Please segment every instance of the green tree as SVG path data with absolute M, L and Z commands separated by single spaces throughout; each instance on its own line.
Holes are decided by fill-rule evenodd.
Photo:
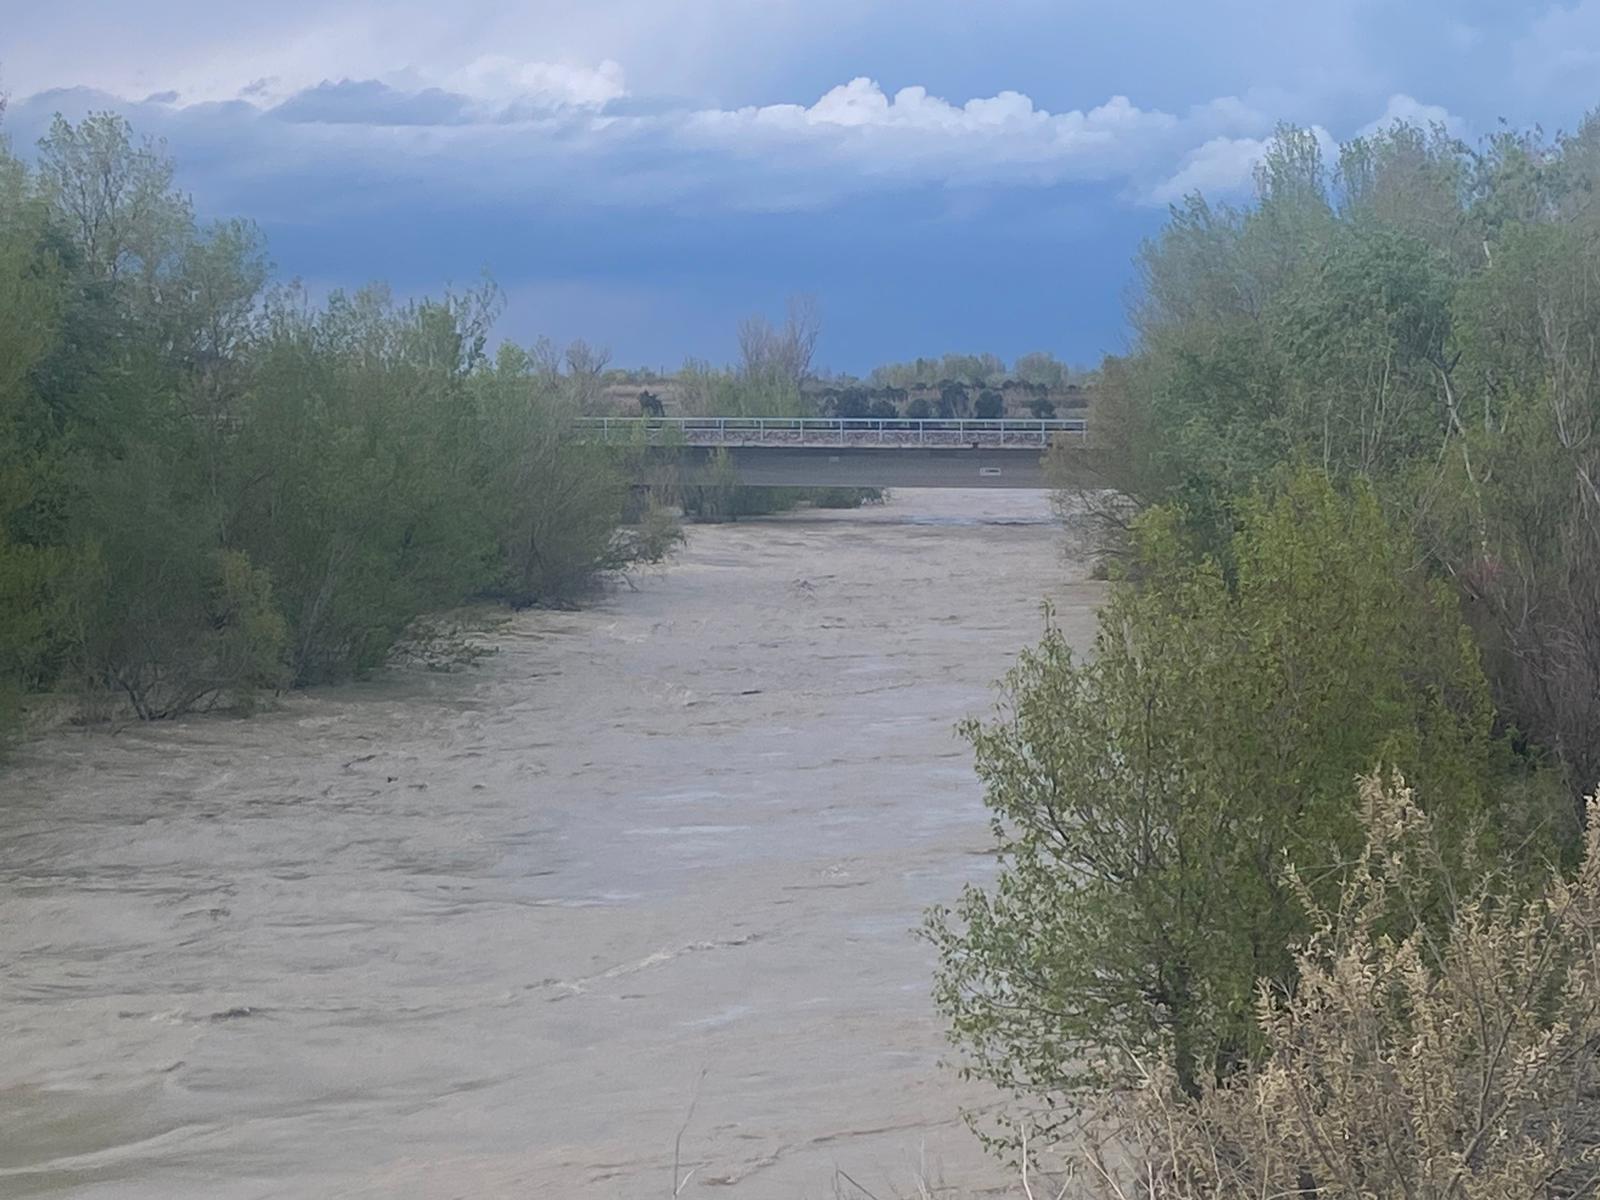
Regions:
M 421 613 L 457 602 L 486 584 L 494 575 L 493 546 L 472 484 L 478 437 L 468 396 L 468 377 L 481 360 L 494 299 L 488 292 L 396 307 L 382 288 L 334 294 L 319 312 L 292 291 L 273 297 L 253 360 L 248 412 L 230 448 L 234 496 L 229 522 L 231 539 L 270 573 L 288 624 L 293 678 L 299 684 L 342 678 L 378 666 L 407 624 Z
M 1016 361 L 1013 368 L 1014 375 L 1025 382 L 1043 386 L 1049 389 L 1059 389 L 1067 383 L 1067 368 L 1049 352 L 1035 352 L 1022 355 Z
M 1600 182 L 1600 121 L 1589 117 L 1574 134 L 1549 141 L 1540 135 L 1504 130 L 1475 153 L 1443 132 L 1399 125 L 1345 145 L 1331 176 L 1314 136 L 1280 129 L 1262 165 L 1255 204 L 1229 208 L 1188 196 L 1140 257 L 1142 290 L 1131 316 L 1139 337 L 1134 354 L 1104 364 L 1092 414 L 1097 454 L 1116 503 L 1099 490 L 1069 497 L 1092 516 L 1102 551 L 1115 558 L 1128 552 L 1129 512 L 1164 503 L 1181 506 L 1192 534 L 1222 557 L 1239 522 L 1238 499 L 1276 466 L 1310 461 L 1335 476 L 1367 479 L 1397 522 L 1417 528 L 1425 557 L 1466 598 L 1498 707 L 1530 760 L 1552 762 L 1564 778 L 1575 816 L 1600 766 L 1600 598 L 1597 472 L 1600 312 L 1592 301 L 1600 274 L 1600 218 L 1592 198 Z
M 61 549 L 39 540 L 42 514 L 39 509 L 59 447 L 40 433 L 40 401 L 35 388 L 35 373 L 57 348 L 66 298 L 60 263 L 47 251 L 48 208 L 25 169 L 0 140 L 0 739 L 12 733 L 20 695 L 42 683 L 57 635 L 52 618 L 52 586 L 62 565 Z
M 1244 504 L 1229 567 L 1184 550 L 1177 514 L 1153 511 L 1138 526 L 1140 585 L 1122 585 L 1103 609 L 1093 658 L 1080 662 L 1053 626 L 1007 677 L 999 719 L 967 726 L 993 818 L 1002 872 L 993 888 L 968 888 L 953 911 L 935 910 L 927 926 L 941 957 L 935 996 L 971 1073 L 1040 1102 L 1052 1129 L 1071 1119 L 1086 1089 L 1107 1084 L 1106 1050 L 1166 1051 L 1190 1093 L 1247 1056 L 1256 1038 L 1251 1006 L 1257 979 L 1288 986 L 1294 972 L 1291 946 L 1305 931 L 1303 913 L 1279 876 L 1286 855 L 1317 885 L 1359 838 L 1350 781 L 1379 761 L 1398 764 L 1439 800 L 1441 822 L 1460 838 L 1485 813 L 1485 783 L 1496 767 L 1491 712 L 1475 649 L 1447 591 L 1416 576 L 1413 545 L 1388 525 L 1369 491 L 1344 499 L 1320 474 L 1304 472 Z
M 566 437 L 577 402 L 562 395 L 559 385 L 532 372 L 530 357 L 510 344 L 501 347 L 493 367 L 475 374 L 472 393 L 479 418 L 478 479 L 482 504 L 497 544 L 500 574 L 492 589 L 514 606 L 571 604 L 593 586 L 599 574 L 623 566 L 630 556 L 616 535 L 628 491 L 613 454 L 605 448 L 575 446 Z

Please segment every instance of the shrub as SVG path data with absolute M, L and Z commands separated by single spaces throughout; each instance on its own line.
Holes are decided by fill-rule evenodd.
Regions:
M 672 510 L 658 504 L 649 504 L 634 524 L 618 530 L 615 541 L 614 551 L 619 567 L 634 565 L 655 565 L 663 562 L 686 540 L 682 524 Z
M 1555 878 L 1524 903 L 1505 898 L 1511 879 L 1481 878 L 1459 895 L 1438 821 L 1422 813 L 1400 780 L 1370 777 L 1361 784 L 1364 845 L 1330 900 L 1319 900 L 1308 876 L 1291 872 L 1286 881 L 1307 907 L 1310 932 L 1296 955 L 1297 982 L 1292 992 L 1265 980 L 1256 997 L 1256 1016 L 1264 1042 L 1261 1060 L 1191 1099 L 1180 1094 L 1171 1068 L 1160 1068 L 1107 1108 L 1116 1142 L 1089 1155 L 1099 1193 L 1125 1200 L 1208 1200 L 1227 1196 L 1315 1196 L 1322 1200 L 1411 1197 L 1421 1200 L 1594 1196 L 1600 1184 L 1600 798 L 1591 798 L 1583 859 L 1575 875 Z M 1420 911 L 1446 897 L 1449 911 L 1436 923 L 1414 922 L 1402 937 L 1391 933 L 1392 913 Z
M 1250 1001 L 1259 978 L 1287 987 L 1296 970 L 1291 948 L 1305 930 L 1303 911 L 1279 876 L 1285 854 L 1308 870 L 1358 848 L 1359 827 L 1348 781 L 1380 759 L 1398 763 L 1437 797 L 1459 848 L 1485 805 L 1483 789 L 1496 761 L 1489 706 L 1476 654 L 1448 593 L 1415 577 L 1409 541 L 1387 525 L 1369 493 L 1342 498 L 1322 476 L 1307 472 L 1245 505 L 1229 568 L 1183 552 L 1177 514 L 1156 512 L 1139 523 L 1141 583 L 1121 585 L 1102 611 L 1094 659 L 1080 663 L 1054 627 L 1008 676 L 999 719 L 967 725 L 991 812 L 1002 871 L 993 888 L 968 887 L 954 911 L 931 912 L 927 928 L 942 958 L 934 995 L 966 1057 L 966 1072 L 1033 1099 L 1047 1133 L 1070 1121 L 1086 1092 L 1112 1083 L 1095 1057 L 1108 1045 L 1170 1053 L 1181 1087 L 1192 1093 L 1228 1072 L 1259 1046 Z M 1503 835 L 1514 842 L 1526 814 L 1511 814 Z

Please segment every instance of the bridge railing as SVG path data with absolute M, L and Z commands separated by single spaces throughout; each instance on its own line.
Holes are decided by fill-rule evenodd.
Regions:
M 1087 441 L 1087 422 L 1082 418 L 927 419 L 895 418 L 747 417 L 700 416 L 696 417 L 590 417 L 577 419 L 574 431 L 580 438 L 608 443 L 707 446 L 975 446 L 1012 448 L 1045 447 L 1062 438 Z

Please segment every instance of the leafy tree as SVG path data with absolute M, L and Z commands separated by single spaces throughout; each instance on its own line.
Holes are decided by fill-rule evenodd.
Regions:
M 845 419 L 860 419 L 868 417 L 871 413 L 871 404 L 865 392 L 858 388 L 848 388 L 833 398 L 830 406 L 834 416 Z
M 512 345 L 502 346 L 492 369 L 480 372 L 472 379 L 472 392 L 480 418 L 481 500 L 499 549 L 500 574 L 493 589 L 518 608 L 536 603 L 568 605 L 583 595 L 599 575 L 637 557 L 658 561 L 670 544 L 657 516 L 650 535 L 628 551 L 617 536 L 628 485 L 604 448 L 576 448 L 564 436 L 577 402 L 531 372 L 528 356 Z
M 1028 383 L 1041 385 L 1049 389 L 1059 389 L 1067 383 L 1067 368 L 1047 352 L 1036 352 L 1023 355 L 1016 360 L 1013 370 L 1016 377 Z
M 232 447 L 237 493 L 231 536 L 270 573 L 289 625 L 294 680 L 302 684 L 344 677 L 380 665 L 394 639 L 418 613 L 458 601 L 492 576 L 490 535 L 477 518 L 478 502 L 472 484 L 476 436 L 467 399 L 468 374 L 480 363 L 492 300 L 483 295 L 396 307 L 380 288 L 353 294 L 334 293 L 324 311 L 313 311 L 292 291 L 272 298 L 255 363 L 249 416 Z
M 57 347 L 66 295 L 59 264 L 47 253 L 48 207 L 24 169 L 0 141 L 0 739 L 11 733 L 20 694 L 43 681 L 57 637 L 52 610 L 53 581 L 62 567 L 62 550 L 49 544 L 41 503 L 48 498 L 53 461 L 59 450 L 53 438 L 38 429 L 43 415 L 34 384 L 37 371 Z
M 172 189 L 174 165 L 158 142 L 136 142 L 126 119 L 111 113 L 95 113 L 75 127 L 58 114 L 39 146 L 40 179 L 89 270 L 102 281 L 128 283 L 140 299 L 154 301 L 172 262 L 193 224 L 188 202 Z
M 979 419 L 997 419 L 1003 416 L 1004 410 L 1004 402 L 1001 394 L 992 390 L 986 389 L 979 393 L 974 408 L 974 415 Z
M 1600 773 L 1600 630 L 1600 583 L 1594 576 L 1597 500 L 1595 345 L 1600 345 L 1600 311 L 1594 304 L 1600 235 L 1592 197 L 1600 182 L 1600 121 L 1590 118 L 1573 134 L 1548 143 L 1541 135 L 1504 131 L 1473 152 L 1441 130 L 1399 126 L 1346 144 L 1331 175 L 1313 135 L 1280 129 L 1259 172 L 1257 203 L 1236 209 L 1189 196 L 1140 256 L 1142 292 L 1132 314 L 1139 344 L 1128 358 L 1108 360 L 1095 396 L 1094 429 L 1104 480 L 1121 500 L 1108 504 L 1105 491 L 1072 497 L 1094 519 L 1101 550 L 1112 558 L 1128 552 L 1129 509 L 1177 503 L 1195 536 L 1223 556 L 1238 523 L 1237 499 L 1282 463 L 1313 462 L 1335 476 L 1367 479 L 1398 522 L 1416 525 L 1428 561 L 1460 589 L 1482 646 L 1495 700 L 1529 759 L 1556 764 L 1578 815 L 1583 792 Z
M 576 342 L 561 354 L 546 342 L 490 366 L 484 349 L 497 301 L 492 289 L 397 306 L 382 288 L 335 294 L 319 307 L 293 288 L 262 295 L 269 266 L 257 230 L 241 220 L 198 226 L 160 145 L 136 139 L 122 118 L 99 113 L 75 125 L 58 118 L 40 144 L 38 172 L 30 172 L 0 144 L 0 734 L 19 694 L 77 685 L 92 708 L 110 691 L 146 719 L 225 704 L 246 708 L 261 690 L 343 677 L 378 666 L 418 615 L 491 590 L 516 603 L 568 603 L 606 573 L 667 553 L 674 529 L 655 512 L 627 532 L 618 531 L 627 492 L 613 454 L 564 439 L 569 415 L 595 403 L 605 385 L 606 353 Z M 755 403 L 799 404 L 793 383 L 739 382 Z
M 741 321 L 738 332 L 741 360 L 740 374 L 746 381 L 769 386 L 778 385 L 798 389 L 810 375 L 812 359 L 821 330 L 820 310 L 814 297 L 798 295 L 790 298 L 785 323 L 781 328 L 775 328 L 764 318 L 757 316 Z
M 967 390 L 961 383 L 947 382 L 941 386 L 938 407 L 938 416 L 943 419 L 957 418 L 967 416 L 969 409 L 969 402 Z
M 1485 783 L 1496 766 L 1491 712 L 1476 653 L 1448 592 L 1413 572 L 1414 546 L 1388 525 L 1370 492 L 1344 498 L 1321 476 L 1306 471 L 1244 504 L 1229 567 L 1183 550 L 1179 515 L 1152 511 L 1138 524 L 1140 586 L 1122 585 L 1102 611 L 1093 659 L 1080 663 L 1055 627 L 1009 674 L 999 720 L 967 726 L 993 818 L 1002 871 L 994 888 L 968 888 L 955 910 L 931 913 L 928 930 L 942 958 L 935 995 L 972 1074 L 1028 1096 L 1042 1108 L 1047 1133 L 1075 1115 L 1086 1090 L 1118 1081 L 1103 1054 L 1109 1046 L 1170 1054 L 1180 1085 L 1191 1094 L 1227 1073 L 1259 1044 L 1251 1004 L 1257 979 L 1288 987 L 1296 969 L 1290 947 L 1306 932 L 1303 911 L 1278 874 L 1286 854 L 1320 890 L 1324 866 L 1360 844 L 1350 780 L 1380 761 L 1399 764 L 1434 800 L 1441 823 L 1461 842 L 1486 810 Z M 1510 813 L 1500 834 L 1512 843 L 1537 814 Z

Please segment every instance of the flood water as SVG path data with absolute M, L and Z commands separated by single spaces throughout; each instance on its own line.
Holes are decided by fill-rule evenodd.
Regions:
M 294 696 L 264 715 L 57 734 L 26 747 L 0 788 L 0 1195 L 186 1200 L 286 1197 L 670 1197 L 676 1138 L 688 1197 L 833 1197 L 839 1169 L 879 1196 L 913 1190 L 916 1172 L 974 1190 L 1002 1182 L 957 1114 L 993 1094 L 956 1080 L 929 997 L 931 952 L 910 934 L 923 909 L 992 872 L 979 786 L 953 723 L 992 704 L 991 683 L 1039 632 L 1044 598 L 1077 641 L 1087 642 L 1100 589 L 1067 564 L 1043 493 L 906 491 L 881 507 L 695 528 L 676 562 L 580 613 L 521 613 L 491 637 L 498 653 L 457 674 L 395 670 L 372 682 Z

